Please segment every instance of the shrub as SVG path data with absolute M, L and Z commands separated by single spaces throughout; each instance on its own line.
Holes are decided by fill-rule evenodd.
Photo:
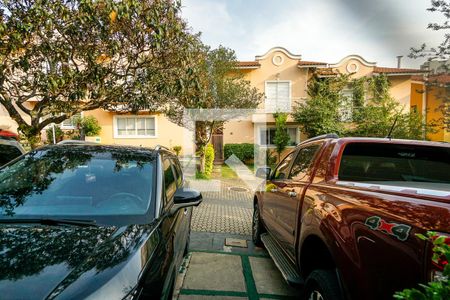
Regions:
M 93 116 L 89 116 L 85 117 L 82 117 L 76 118 L 75 123 L 76 127 L 81 131 L 81 130 L 83 131 L 85 136 L 95 136 L 99 134 L 101 130 L 101 126 L 99 124 L 97 119 Z
M 440 236 L 434 232 L 428 232 L 426 236 L 420 234 L 416 234 L 417 237 L 423 240 L 427 240 L 433 244 L 433 255 L 432 257 L 433 263 L 444 267 L 443 269 L 441 278 L 426 285 L 424 284 L 420 284 L 420 289 L 406 289 L 400 292 L 395 293 L 394 298 L 399 299 L 414 300 L 418 299 L 423 300 L 446 299 L 450 299 L 450 286 L 449 282 L 450 276 L 450 238 L 442 235 Z
M 214 149 L 212 144 L 208 144 L 206 147 L 205 152 L 205 174 L 208 178 L 211 174 L 213 169 L 214 155 Z
M 240 144 L 225 144 L 224 147 L 224 156 L 225 160 L 227 159 L 233 154 L 242 161 L 254 160 L 254 144 L 246 143 L 242 143 Z
M 280 161 L 281 155 L 281 154 L 286 147 L 289 143 L 290 137 L 288 133 L 287 134 L 287 129 L 286 124 L 288 115 L 285 113 L 275 113 L 274 116 L 276 123 L 276 129 L 274 139 L 274 143 L 276 147 L 276 150 L 278 154 L 278 158 Z
M 257 145 L 256 148 L 256 164 L 259 165 L 265 164 L 267 166 L 273 169 L 276 165 L 277 161 L 277 158 L 276 151 L 272 149 L 266 147 L 262 147 Z
M 177 145 L 173 147 L 172 148 L 174 152 L 175 152 L 178 157 L 182 149 L 182 146 Z
M 62 140 L 64 136 L 64 134 L 60 127 L 56 125 L 54 127 L 55 128 L 55 132 L 56 142 L 58 142 Z M 50 126 L 50 127 L 46 129 L 47 141 L 48 144 L 52 144 L 53 143 L 53 126 Z
M 209 177 L 202 173 L 198 171 L 196 171 L 195 178 L 199 180 L 208 180 L 209 178 Z

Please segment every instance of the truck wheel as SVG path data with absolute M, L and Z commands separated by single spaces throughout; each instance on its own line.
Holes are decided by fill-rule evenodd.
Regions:
M 306 280 L 304 294 L 304 300 L 343 300 L 337 277 L 333 270 L 313 270 Z
M 265 232 L 265 230 L 261 221 L 260 211 L 259 208 L 258 204 L 254 204 L 254 209 L 252 223 L 252 237 L 253 243 L 257 246 L 262 247 L 263 245 L 262 241 L 261 240 L 261 234 Z

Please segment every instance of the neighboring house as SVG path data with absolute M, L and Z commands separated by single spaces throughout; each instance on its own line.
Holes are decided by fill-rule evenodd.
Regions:
M 450 121 L 448 117 L 450 113 L 450 107 L 449 103 L 450 97 L 450 74 L 432 74 L 428 76 L 414 76 L 413 79 L 414 80 L 411 86 L 411 109 L 415 110 L 422 113 L 427 124 L 438 123 L 437 132 L 427 134 L 427 138 L 433 141 L 441 141 L 450 142 Z M 447 110 L 447 116 L 443 115 L 443 110 Z

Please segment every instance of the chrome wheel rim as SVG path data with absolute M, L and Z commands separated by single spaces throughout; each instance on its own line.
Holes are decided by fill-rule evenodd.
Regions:
M 312 290 L 308 299 L 309 300 L 324 300 L 324 299 L 320 292 L 316 290 L 313 291 Z

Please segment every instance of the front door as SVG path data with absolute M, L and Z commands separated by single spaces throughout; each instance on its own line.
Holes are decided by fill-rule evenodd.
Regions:
M 223 133 L 219 132 L 215 132 L 217 133 L 212 134 L 211 142 L 213 146 L 214 150 L 214 163 L 223 163 L 224 159 L 223 144 Z

